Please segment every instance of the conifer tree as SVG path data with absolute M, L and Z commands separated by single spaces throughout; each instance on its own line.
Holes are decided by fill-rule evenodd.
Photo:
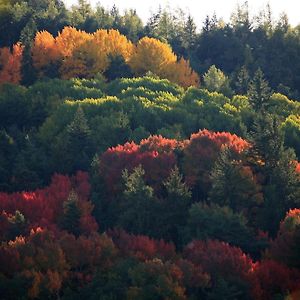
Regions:
M 167 194 L 165 199 L 163 199 L 163 208 L 160 214 L 161 224 L 161 229 L 162 237 L 167 240 L 173 241 L 177 246 L 180 241 L 180 234 L 186 222 L 188 214 L 188 210 L 191 204 L 191 193 L 188 187 L 183 181 L 183 176 L 179 172 L 178 166 L 171 170 L 169 178 L 164 182 Z
M 141 165 L 137 166 L 130 175 L 126 168 L 122 176 L 125 184 L 125 188 L 123 196 L 119 218 L 119 225 L 126 230 L 133 233 L 139 234 L 143 234 L 152 235 L 156 231 L 152 229 L 155 224 L 154 213 L 156 210 L 156 203 L 154 199 L 153 190 L 151 187 L 145 184 L 143 177 L 146 174 Z
M 235 89 L 237 93 L 242 95 L 246 95 L 248 90 L 249 86 L 250 77 L 247 69 L 246 66 L 243 66 L 238 73 L 237 76 L 235 85 L 236 89 Z
M 74 119 L 67 127 L 67 135 L 66 139 L 67 147 L 67 151 L 68 155 L 66 156 L 69 161 L 69 165 L 68 169 L 71 173 L 77 170 L 86 170 L 89 166 L 89 158 L 91 142 L 90 137 L 91 132 L 89 127 L 84 113 L 81 107 L 79 106 L 75 114 Z
M 209 194 L 209 201 L 212 203 L 218 204 L 222 206 L 228 206 L 234 210 L 239 211 L 253 206 L 258 199 L 259 195 L 259 189 L 254 180 L 253 179 L 251 171 L 246 167 L 244 167 L 239 158 L 228 148 L 224 148 L 220 154 L 211 173 L 212 188 Z
M 262 215 L 262 226 L 274 235 L 278 228 L 280 222 L 283 218 L 287 210 L 293 207 L 299 203 L 300 195 L 300 178 L 296 171 L 296 158 L 294 150 L 284 148 L 284 134 L 280 126 L 280 122 L 277 116 L 266 114 L 258 114 L 251 137 L 253 145 L 251 153 L 256 160 L 260 170 L 264 177 L 264 196 L 265 200 L 264 209 L 261 213 Z
M 254 111 L 258 112 L 262 110 L 265 111 L 268 105 L 269 100 L 271 95 L 271 90 L 269 86 L 267 81 L 264 79 L 264 75 L 261 69 L 260 68 L 255 72 L 254 76 L 249 85 L 248 93 L 249 101 Z
M 78 197 L 75 191 L 71 191 L 68 198 L 64 203 L 64 210 L 63 215 L 61 221 L 61 228 L 68 231 L 76 236 L 80 236 L 80 222 L 81 212 L 78 205 Z

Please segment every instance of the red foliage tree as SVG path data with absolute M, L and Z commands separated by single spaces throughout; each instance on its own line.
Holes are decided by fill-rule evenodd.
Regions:
M 143 261 L 149 259 L 160 258 L 164 260 L 169 260 L 175 257 L 175 246 L 171 243 L 167 243 L 162 240 L 155 240 L 143 235 L 134 235 L 126 233 L 124 230 L 112 230 L 108 233 L 113 239 L 116 245 L 124 256 L 133 256 Z
M 210 179 L 209 179 L 211 170 L 220 153 L 222 147 L 227 147 L 237 154 L 242 152 L 249 147 L 249 143 L 236 135 L 225 132 L 213 132 L 205 129 L 191 135 L 191 138 L 184 149 L 183 170 L 185 177 L 186 183 L 193 187 L 197 184 L 202 185 L 204 190 L 207 190 L 209 185 Z
M 176 157 L 173 151 L 176 147 L 179 147 L 180 143 L 175 140 L 170 139 L 166 139 L 160 136 L 152 136 L 147 139 L 141 141 L 140 145 L 138 145 L 133 142 L 111 148 L 101 155 L 100 160 L 100 176 L 102 176 L 110 193 L 116 194 L 121 188 L 120 184 L 123 170 L 127 169 L 131 171 L 140 164 L 145 171 L 145 179 L 147 184 L 152 186 L 155 188 L 159 188 L 163 180 L 164 180 L 169 176 L 171 169 L 173 169 L 177 162 Z
M 87 173 L 79 172 L 71 178 L 61 175 L 54 174 L 50 186 L 43 189 L 39 189 L 33 192 L 25 192 L 9 194 L 4 193 L 0 193 L 0 211 L 4 211 L 13 215 L 17 210 L 21 212 L 29 223 L 30 228 L 40 226 L 55 229 L 63 212 L 63 205 L 72 190 L 74 190 L 78 196 L 79 200 L 79 207 L 81 210 L 81 217 L 80 221 L 81 227 L 81 231 L 86 233 L 98 230 L 98 226 L 91 214 L 93 207 L 88 200 L 90 189 Z
M 271 300 L 280 295 L 285 296 L 288 292 L 292 292 L 300 288 L 300 281 L 299 272 L 291 269 L 284 265 L 272 260 L 265 260 L 256 264 L 252 275 L 253 279 L 253 286 L 252 290 L 253 298 L 257 300 Z
M 251 273 L 253 269 L 254 265 L 250 257 L 243 253 L 241 249 L 236 247 L 231 246 L 227 243 L 215 240 L 209 240 L 205 241 L 195 240 L 186 246 L 183 253 L 183 256 L 194 264 L 202 266 L 204 271 L 208 273 L 214 277 L 220 276 L 226 279 L 229 278 L 238 278 L 248 280 Z
M 299 247 L 300 241 L 300 209 L 291 209 L 286 215 L 285 219 L 281 222 L 279 231 L 275 240 L 271 242 L 270 253 L 269 253 L 272 258 L 280 262 L 285 264 L 290 267 L 300 268 L 300 251 Z

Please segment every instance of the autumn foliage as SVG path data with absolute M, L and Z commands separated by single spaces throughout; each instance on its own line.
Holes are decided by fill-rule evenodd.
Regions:
M 35 37 L 32 52 L 33 64 L 40 76 L 56 76 L 55 67 L 61 78 L 67 79 L 72 77 L 89 78 L 93 77 L 99 73 L 103 73 L 108 69 L 111 58 L 119 56 L 123 58 L 125 63 L 129 65 L 136 76 L 144 75 L 149 71 L 163 78 L 166 78 L 185 87 L 194 86 L 199 86 L 199 77 L 191 68 L 188 61 L 185 61 L 182 57 L 177 63 L 177 58 L 170 47 L 156 39 L 145 37 L 139 41 L 135 47 L 127 38 L 118 31 L 113 29 L 107 30 L 102 29 L 98 30 L 94 33 L 89 33 L 70 27 L 65 27 L 55 39 L 48 31 L 38 32 Z
M 146 182 L 157 187 L 161 186 L 162 180 L 166 179 L 170 173 L 171 169 L 176 165 L 176 157 L 173 151 L 181 145 L 179 141 L 166 139 L 160 136 L 152 136 L 147 139 L 141 141 L 140 145 L 138 145 L 133 142 L 111 148 L 106 151 L 100 158 L 100 173 L 109 189 L 109 191 L 114 193 L 121 189 L 121 185 L 120 187 L 122 172 L 125 169 L 131 171 L 139 165 L 142 165 L 146 173 Z
M 90 186 L 88 182 L 88 174 L 79 171 L 76 175 L 71 178 L 60 175 L 54 175 L 51 183 L 49 187 L 31 192 L 11 193 L 13 194 L 0 193 L 0 211 L 5 212 L 1 219 L 5 219 L 6 214 L 14 215 L 17 210 L 25 217 L 25 219 L 28 224 L 28 229 L 39 227 L 55 229 L 59 224 L 64 212 L 64 205 L 72 191 L 78 196 L 78 208 L 81 212 L 80 221 L 80 230 L 84 233 L 97 232 L 98 226 L 91 214 L 93 208 L 92 204 L 88 200 L 90 190 Z
M 19 43 L 18 43 L 14 45 L 13 46 L 11 51 L 8 47 L 2 48 L 0 50 L 0 84 L 3 83 L 11 83 L 18 84 L 21 80 L 21 70 L 22 62 L 23 46 Z
M 219 155 L 222 148 L 226 147 L 228 148 L 237 154 L 241 153 L 249 147 L 249 143 L 236 135 L 225 132 L 213 132 L 206 130 L 202 130 L 197 133 L 192 134 L 190 139 L 184 150 L 184 155 L 183 170 L 185 174 L 187 183 L 192 186 L 199 182 L 206 185 L 209 181 L 209 176 L 212 168 Z

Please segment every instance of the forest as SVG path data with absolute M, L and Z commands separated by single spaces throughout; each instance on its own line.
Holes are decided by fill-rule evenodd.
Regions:
M 180 9 L 158 8 L 144 25 L 134 9 L 122 12 L 115 6 L 109 10 L 99 4 L 94 7 L 84 0 L 68 9 L 61 0 L 0 0 L 0 300 L 44 299 L 163 300 L 300 300 L 300 26 L 292 27 L 284 13 L 275 21 L 270 4 L 256 16 L 251 16 L 247 2 L 237 5 L 228 24 L 215 15 L 205 18 L 202 28 L 197 28 L 192 16 Z

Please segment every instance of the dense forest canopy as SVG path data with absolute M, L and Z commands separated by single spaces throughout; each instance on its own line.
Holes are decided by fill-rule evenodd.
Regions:
M 109 11 L 99 4 L 93 8 L 84 0 L 68 10 L 60 0 L 35 0 L 26 1 L 2 0 L 0 6 L 0 299 L 145 299 L 274 300 L 300 300 L 300 81 L 300 27 L 291 27 L 285 14 L 273 21 L 270 6 L 250 20 L 247 2 L 237 7 L 228 24 L 214 16 L 207 16 L 202 28 L 196 28 L 193 18 L 182 11 L 157 10 L 145 25 L 133 9 L 121 14 L 116 6 Z

